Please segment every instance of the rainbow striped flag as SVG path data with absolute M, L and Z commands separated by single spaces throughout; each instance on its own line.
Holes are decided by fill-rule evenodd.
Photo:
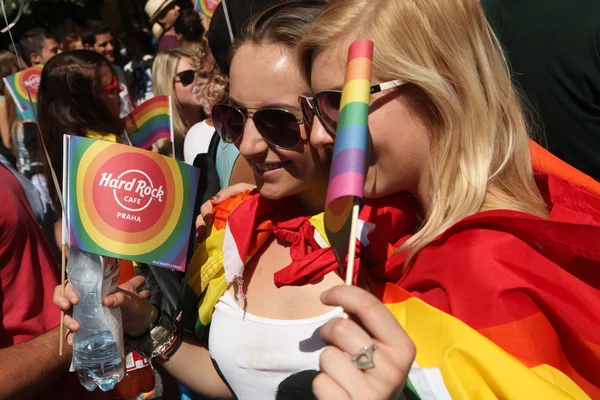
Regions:
M 368 120 L 373 44 L 370 40 L 357 40 L 350 45 L 336 135 L 325 209 L 325 223 L 326 233 L 340 266 L 345 265 L 350 237 L 350 231 L 353 206 L 358 199 L 362 199 L 364 187 L 366 163 L 366 153 L 368 138 Z
M 35 109 L 37 106 L 37 96 L 43 67 L 42 63 L 4 78 L 3 79 L 13 98 L 17 107 L 19 117 L 22 121 L 25 119 L 34 119 L 32 109 L 32 105 L 29 101 L 28 91 Z
M 572 365 L 586 363 L 585 359 L 567 360 L 550 323 L 541 312 L 533 317 L 481 330 L 476 330 L 459 319 L 430 305 L 394 284 L 369 281 L 371 290 L 378 296 L 402 326 L 416 345 L 417 353 L 414 367 L 409 374 L 410 386 L 422 399 L 448 399 L 463 400 L 480 399 L 593 399 L 600 395 L 600 390 L 584 378 L 574 373 Z M 521 343 L 527 343 L 537 335 L 540 345 L 525 349 Z M 547 359 L 562 359 L 558 365 L 552 365 Z M 597 378 L 598 370 L 589 369 L 588 374 Z M 527 359 L 519 358 L 517 354 L 526 355 Z
M 214 13 L 221 0 L 195 0 L 194 10 L 198 13 L 200 13 L 209 17 L 211 19 Z
M 158 154 L 130 146 L 73 136 L 66 136 L 64 169 L 66 201 L 69 231 L 67 235 L 70 244 L 91 253 L 136 261 L 181 271 L 185 270 L 192 220 L 193 209 L 199 177 L 199 170 L 192 166 Z
M 158 140 L 164 138 L 174 141 L 172 121 L 172 104 L 170 96 L 156 96 L 143 103 L 123 119 L 126 131 L 133 146 L 144 149 L 151 149 L 153 144 Z

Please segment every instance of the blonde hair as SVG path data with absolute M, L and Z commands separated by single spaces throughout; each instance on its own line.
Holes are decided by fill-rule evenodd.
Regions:
M 496 209 L 512 209 L 545 218 L 547 214 L 546 206 L 535 182 L 528 147 L 528 127 L 521 107 L 520 96 L 512 85 L 507 64 L 498 41 L 487 22 L 479 0 L 331 0 L 319 18 L 309 29 L 299 47 L 299 56 L 306 77 L 310 78 L 312 60 L 325 48 L 347 48 L 353 39 L 368 38 L 374 42 L 373 77 L 382 82 L 397 79 L 416 86 L 427 96 L 432 112 L 430 119 L 430 161 L 428 181 L 429 205 L 420 228 L 398 251 L 409 250 L 406 265 L 422 249 L 439 235 L 462 219 L 483 210 Z
M 193 63 L 196 67 L 196 78 L 195 83 L 199 90 L 199 99 L 204 111 L 206 115 L 210 115 L 212 107 L 215 104 L 225 100 L 228 92 L 228 80 L 226 75 L 222 73 L 215 61 L 209 47 L 208 41 L 204 36 L 196 48 Z
M 182 46 L 158 53 L 153 63 L 152 70 L 152 78 L 154 95 L 168 95 L 172 97 L 173 106 L 172 115 L 174 133 L 175 137 L 184 138 L 190 127 L 183 120 L 181 116 L 182 110 L 175 94 L 174 83 L 174 76 L 176 72 L 178 64 L 182 58 L 189 58 L 192 62 L 195 54 L 194 50 L 187 47 Z

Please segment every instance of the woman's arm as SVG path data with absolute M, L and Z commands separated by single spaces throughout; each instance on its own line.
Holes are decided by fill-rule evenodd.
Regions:
M 191 339 L 185 338 L 181 346 L 169 360 L 162 362 L 165 369 L 174 377 L 185 384 L 193 390 L 208 397 L 225 398 L 232 398 L 231 393 L 214 368 L 206 344 Z M 145 279 L 141 276 L 137 276 L 119 287 L 119 291 L 106 297 L 103 302 L 105 306 L 112 308 L 120 307 L 122 313 L 123 331 L 131 335 L 139 335 L 147 330 L 150 321 L 157 318 L 158 310 L 144 299 L 149 297 L 149 291 L 140 291 Z M 54 293 L 54 303 L 64 311 L 70 311 L 72 304 L 78 304 L 78 297 L 71 285 L 67 284 L 65 288 L 65 294 L 61 296 L 61 285 L 57 286 Z M 75 332 L 80 329 L 79 324 L 70 315 L 65 315 L 64 324 L 70 331 Z M 72 344 L 72 335 L 68 334 L 68 344 Z
M 227 399 L 232 398 L 232 394 L 219 375 L 214 367 L 206 344 L 190 337 L 186 336 L 178 351 L 168 360 L 162 364 L 167 371 L 181 382 L 194 391 L 202 395 L 213 398 Z

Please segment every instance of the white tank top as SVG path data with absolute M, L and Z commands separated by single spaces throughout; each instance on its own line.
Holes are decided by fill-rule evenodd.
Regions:
M 263 400 L 283 398 L 288 391 L 312 393 L 311 388 L 312 381 L 319 368 L 319 356 L 325 345 L 319 335 L 319 328 L 330 319 L 342 316 L 343 310 L 338 308 L 318 317 L 299 320 L 274 320 L 251 315 L 240 308 L 227 291 L 220 299 L 213 314 L 209 337 L 209 351 L 222 377 L 238 399 L 258 399 Z

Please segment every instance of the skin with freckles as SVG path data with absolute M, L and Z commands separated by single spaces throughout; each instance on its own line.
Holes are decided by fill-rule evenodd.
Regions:
M 369 127 L 373 142 L 373 150 L 365 184 L 365 197 L 376 198 L 398 192 L 407 191 L 420 200 L 422 204 L 427 202 L 426 188 L 429 157 L 429 137 L 426 124 L 426 104 L 422 94 L 411 85 L 401 87 L 371 95 L 369 115 Z M 342 53 L 337 46 L 320 52 L 312 64 L 311 84 L 313 93 L 318 93 L 325 90 L 341 89 L 344 82 L 345 64 Z M 332 148 L 334 141 L 315 117 L 310 139 L 313 146 L 317 148 Z M 372 84 L 381 83 L 374 77 Z
M 327 173 L 329 167 L 326 149 L 316 149 L 310 146 L 306 124 L 301 125 L 301 139 L 297 148 L 292 150 L 284 150 L 276 148 L 265 141 L 257 130 L 250 117 L 246 124 L 243 136 L 236 144 L 242 156 L 247 159 L 252 167 L 258 188 L 262 196 L 271 199 L 276 199 L 295 194 L 308 209 L 316 211 L 322 210 L 328 178 Z M 297 96 L 310 92 L 303 80 L 295 62 L 294 54 L 276 45 L 257 45 L 249 43 L 241 46 L 236 52 L 231 64 L 230 73 L 230 104 L 246 109 L 252 112 L 262 108 L 281 108 L 293 113 L 299 121 L 303 118 Z

